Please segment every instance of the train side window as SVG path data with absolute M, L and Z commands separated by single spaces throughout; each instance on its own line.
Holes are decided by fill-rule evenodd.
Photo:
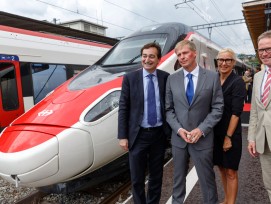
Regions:
M 16 80 L 15 68 L 14 64 L 10 63 L 0 63 L 0 73 L 1 89 L 1 93 L 3 109 L 7 111 L 14 110 L 18 109 L 19 105 L 18 92 Z
M 37 103 L 45 97 L 50 92 L 67 80 L 66 68 L 65 65 L 47 64 L 31 64 L 32 75 L 33 83 L 34 97 L 34 101 L 35 105 Z
M 84 120 L 86 122 L 93 122 L 101 118 L 110 112 L 114 110 L 119 107 L 119 100 L 121 92 L 120 90 L 116 91 L 115 91 L 109 94 L 97 104 L 85 115 Z

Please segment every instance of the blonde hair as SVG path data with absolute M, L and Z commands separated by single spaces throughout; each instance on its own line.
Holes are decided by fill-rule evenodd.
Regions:
M 195 46 L 194 42 L 187 40 L 183 40 L 179 42 L 178 42 L 175 47 L 175 51 L 176 53 L 176 49 L 181 48 L 182 48 L 187 45 L 188 45 L 190 50 L 192 51 L 196 51 L 196 44 Z
M 218 58 L 220 54 L 225 53 L 229 53 L 232 57 L 234 60 L 235 62 L 236 60 L 236 55 L 234 51 L 232 49 L 228 48 L 223 48 L 225 49 L 221 49 L 218 53 L 217 58 Z
M 267 31 L 261 34 L 258 38 L 257 42 L 259 42 L 261 39 L 266 38 L 271 38 L 271 31 L 269 31 L 271 30 Z

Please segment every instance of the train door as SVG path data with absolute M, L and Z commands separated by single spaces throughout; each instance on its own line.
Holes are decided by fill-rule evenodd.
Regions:
M 12 55 L 1 55 L 0 53 L 0 126 L 1 130 L 5 127 L 9 125 L 10 123 L 24 112 L 22 92 L 21 83 L 20 71 L 19 66 L 19 60 L 18 56 Z

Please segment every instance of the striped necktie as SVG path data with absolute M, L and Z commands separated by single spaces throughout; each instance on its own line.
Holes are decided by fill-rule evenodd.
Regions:
M 262 102 L 264 106 L 267 106 L 268 96 L 270 91 L 271 77 L 271 68 L 269 68 L 267 72 L 267 77 L 266 81 L 264 85 L 264 88 L 262 96 Z

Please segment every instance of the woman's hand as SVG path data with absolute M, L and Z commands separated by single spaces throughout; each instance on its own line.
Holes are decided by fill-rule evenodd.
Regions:
M 225 152 L 229 150 L 232 146 L 231 138 L 227 136 L 225 136 L 224 140 L 223 149 Z

